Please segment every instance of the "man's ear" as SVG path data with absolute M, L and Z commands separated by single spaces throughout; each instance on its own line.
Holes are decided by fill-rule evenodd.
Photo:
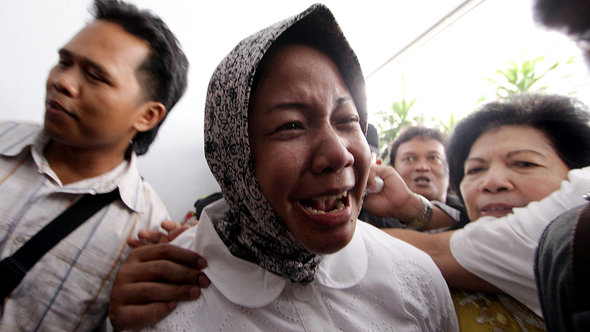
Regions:
M 163 119 L 166 114 L 166 108 L 162 103 L 154 101 L 148 101 L 142 105 L 140 113 L 138 118 L 133 127 L 139 132 L 144 132 L 149 130 L 153 128 Z

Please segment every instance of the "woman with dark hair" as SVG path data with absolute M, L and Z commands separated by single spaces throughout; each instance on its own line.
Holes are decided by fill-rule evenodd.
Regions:
M 585 105 L 570 97 L 536 94 L 521 94 L 496 102 L 489 103 L 457 124 L 451 136 L 448 153 L 451 182 L 463 199 L 472 222 L 460 230 L 431 234 L 395 229 L 386 230 L 389 234 L 407 241 L 430 254 L 437 264 L 451 289 L 505 293 L 517 300 L 503 306 L 515 308 L 522 303 L 538 316 L 542 317 L 534 274 L 535 251 L 543 230 L 550 221 L 569 209 L 584 203 L 583 195 L 590 189 L 590 116 Z M 385 182 L 384 191 L 389 187 L 402 187 L 388 169 L 374 167 Z M 522 317 L 531 318 L 529 328 L 544 327 L 526 312 Z M 481 298 L 469 296 L 459 303 L 481 303 Z M 464 322 L 456 302 L 462 327 Z M 488 326 L 493 326 L 490 320 L 484 320 Z M 515 315 L 513 323 L 520 322 Z
M 464 177 L 464 163 L 474 142 L 485 132 L 505 126 L 516 126 L 529 127 L 542 132 L 561 160 L 571 169 L 581 168 L 590 165 L 590 133 L 588 129 L 589 116 L 585 105 L 573 98 L 557 95 L 529 94 L 522 94 L 509 97 L 504 100 L 487 104 L 480 110 L 472 114 L 459 123 L 453 130 L 447 153 L 450 171 L 451 185 L 456 193 L 461 193 L 460 184 Z
M 439 270 L 427 255 L 406 243 L 392 238 L 368 224 L 357 222 L 371 163 L 371 155 L 364 133 L 367 123 L 363 75 L 357 60 L 330 11 L 324 5 L 314 5 L 302 13 L 264 29 L 240 42 L 218 66 L 210 81 L 205 110 L 205 151 L 207 161 L 222 190 L 224 198 L 206 206 L 197 226 L 185 231 L 172 243 L 190 248 L 207 258 L 208 266 L 203 271 L 212 282 L 197 301 L 181 302 L 176 310 L 152 328 L 165 331 L 181 330 L 348 331 L 370 330 L 457 331 L 457 323 L 449 292 Z

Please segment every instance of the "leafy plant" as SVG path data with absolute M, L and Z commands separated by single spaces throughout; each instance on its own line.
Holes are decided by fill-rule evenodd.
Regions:
M 495 96 L 502 98 L 512 94 L 530 91 L 540 91 L 547 90 L 547 86 L 539 83 L 547 74 L 554 71 L 559 67 L 565 65 L 572 64 L 575 57 L 571 57 L 563 64 L 558 61 L 554 62 L 547 67 L 543 68 L 539 64 L 545 64 L 545 56 L 539 56 L 532 59 L 523 59 L 521 63 L 511 62 L 509 66 L 505 70 L 500 69 L 496 70 L 495 76 L 486 79 L 495 86 Z M 480 101 L 483 101 L 487 98 L 481 98 Z
M 559 73 L 558 69 L 563 69 L 564 73 L 558 78 L 562 80 L 566 79 L 572 74 L 566 70 L 566 66 L 573 64 L 576 57 L 571 57 L 563 62 L 555 61 L 548 64 L 545 56 L 540 56 L 530 59 L 523 58 L 521 62 L 512 61 L 507 68 L 495 70 L 495 76 L 485 79 L 491 83 L 495 93 L 494 98 L 502 98 L 512 94 L 530 91 L 541 91 L 549 89 L 545 83 L 552 81 L 545 77 L 551 73 Z M 376 113 L 382 120 L 375 124 L 378 130 L 380 139 L 380 158 L 387 164 L 389 157 L 389 145 L 399 134 L 402 128 L 413 125 L 426 125 L 430 127 L 437 127 L 441 132 L 450 133 L 456 121 L 452 112 L 447 120 L 431 117 L 427 120 L 424 114 L 413 115 L 411 111 L 417 101 L 417 97 L 409 98 L 406 93 L 406 83 L 405 78 L 402 74 L 402 92 L 401 99 L 392 103 L 388 110 L 382 110 Z M 489 97 L 481 97 L 477 103 L 488 101 Z
M 423 114 L 411 115 L 411 110 L 415 105 L 417 98 L 409 98 L 406 93 L 406 85 L 404 76 L 402 74 L 402 97 L 400 100 L 393 102 L 388 110 L 382 110 L 376 113 L 382 120 L 376 124 L 379 133 L 380 143 L 380 158 L 385 163 L 389 163 L 389 145 L 399 134 L 402 129 L 407 126 L 424 125 L 428 123 L 432 126 L 438 127 L 442 132 L 448 132 L 453 128 L 455 121 L 452 113 L 449 120 L 446 124 L 443 120 L 434 117 L 426 118 Z

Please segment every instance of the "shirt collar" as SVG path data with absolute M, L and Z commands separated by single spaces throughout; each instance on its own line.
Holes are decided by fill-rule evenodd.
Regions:
M 19 155 L 30 147 L 30 152 L 39 172 L 48 176 L 59 186 L 61 191 L 78 194 L 93 193 L 91 194 L 109 192 L 118 187 L 121 199 L 128 208 L 136 212 L 142 212 L 147 210 L 146 204 L 142 204 L 144 192 L 143 187 L 144 183 L 138 171 L 136 154 L 132 153 L 130 160 L 126 160 L 110 171 L 101 175 L 64 186 L 50 167 L 43 154 L 43 150 L 51 139 L 39 125 L 14 122 L 7 126 L 9 130 L 14 130 L 15 134 L 14 136 L 16 141 L 9 147 L 3 149 L 2 155 L 9 157 L 14 157 Z
M 211 221 L 223 217 L 228 209 L 226 202 L 222 199 L 211 204 L 205 208 L 198 225 L 193 232 L 194 236 L 190 248 L 207 258 L 208 266 L 204 271 L 214 285 L 227 299 L 236 304 L 251 308 L 259 308 L 267 305 L 279 297 L 287 283 L 288 279 L 272 273 L 253 263 L 243 260 L 232 255 L 217 234 Z M 361 235 L 356 230 L 353 237 L 347 246 L 333 254 L 323 255 L 314 282 L 330 288 L 338 289 L 350 287 L 360 282 L 367 272 L 368 265 L 366 248 Z

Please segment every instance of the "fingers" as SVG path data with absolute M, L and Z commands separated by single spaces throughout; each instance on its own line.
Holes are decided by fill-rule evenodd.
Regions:
M 156 323 L 165 317 L 175 309 L 178 303 L 179 302 L 174 301 L 170 302 L 157 302 L 140 305 L 125 305 L 111 304 L 109 311 L 109 317 L 115 331 L 120 331 L 128 329 L 139 329 Z
M 187 225 L 183 225 L 173 230 L 169 231 L 167 238 L 167 239 L 170 243 L 172 241 L 181 234 L 185 231 L 191 227 L 192 226 Z
M 155 229 L 145 229 L 139 231 L 137 237 L 145 244 L 150 244 L 165 243 L 169 242 L 167 238 L 167 234 Z
M 137 248 L 141 246 L 148 244 L 139 239 L 131 237 L 127 239 L 127 244 L 132 248 Z
M 162 221 L 161 227 L 167 232 L 165 233 L 156 229 L 145 229 L 138 232 L 137 238 L 131 238 L 127 241 L 129 245 L 133 248 L 137 248 L 144 245 L 149 244 L 167 243 L 172 241 L 184 231 L 191 226 L 186 225 L 182 225 L 174 221 L 170 220 Z
M 375 177 L 370 174 L 367 180 L 367 190 L 370 191 L 375 189 L 376 188 L 376 184 Z
M 125 262 L 120 268 L 115 278 L 111 292 L 109 317 L 116 330 L 145 327 L 157 322 L 170 313 L 180 301 L 197 299 L 201 294 L 201 289 L 209 286 L 210 282 L 206 275 L 200 271 L 207 266 L 206 260 L 193 251 L 165 243 L 161 244 L 145 245 L 133 249 Z
M 168 268 L 170 266 L 182 265 L 191 268 L 200 270 L 205 268 L 207 264 L 205 259 L 197 253 L 191 250 L 165 243 L 155 244 L 157 245 L 144 246 L 134 249 L 130 254 L 127 260 L 133 262 L 138 262 L 155 264 L 158 266 L 151 267 L 155 269 L 162 268 Z M 156 272 L 163 273 L 168 271 L 158 271 Z
M 159 282 L 147 282 L 127 283 L 117 282 L 112 288 L 111 302 L 120 303 L 124 303 L 127 305 L 135 305 L 152 303 L 157 302 L 167 302 L 193 300 L 198 298 L 201 294 L 201 287 L 196 284 L 175 284 Z
M 169 233 L 181 227 L 182 227 L 181 224 L 171 220 L 166 220 L 161 223 L 161 227 L 167 232 Z

